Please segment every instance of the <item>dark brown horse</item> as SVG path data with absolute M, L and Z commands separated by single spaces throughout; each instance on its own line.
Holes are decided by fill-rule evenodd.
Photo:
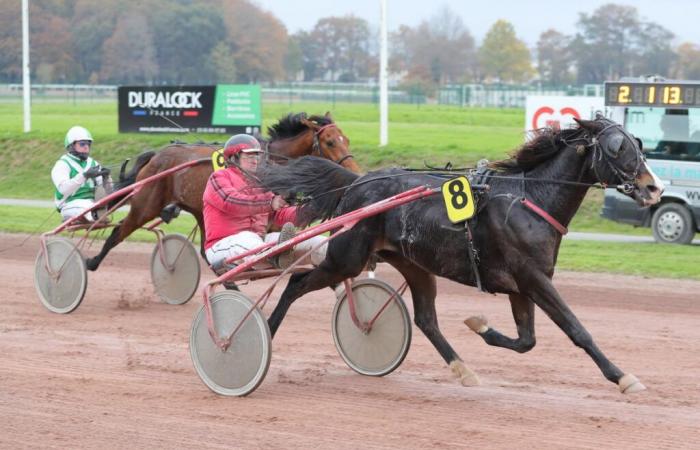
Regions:
M 217 145 L 202 145 L 172 144 L 157 152 L 148 152 L 139 156 L 132 170 L 114 186 L 117 190 L 173 167 L 187 162 L 201 159 L 202 163 L 186 168 L 160 180 L 147 184 L 130 199 L 130 210 L 127 216 L 115 227 L 99 253 L 94 257 L 87 259 L 87 268 L 94 271 L 111 249 L 129 236 L 133 232 L 160 215 L 164 208 L 174 205 L 192 214 L 200 227 L 202 246 L 204 241 L 204 225 L 202 211 L 203 207 L 202 198 L 207 181 L 213 170 L 211 159 L 212 153 L 221 147 Z M 308 155 L 320 156 L 335 162 L 356 173 L 361 171 L 349 152 L 349 141 L 342 131 L 333 121 L 328 112 L 325 116 L 311 116 L 301 113 L 294 115 L 290 114 L 268 129 L 270 140 L 264 143 L 270 159 L 278 161 Z M 201 251 L 204 258 L 203 246 Z
M 536 305 L 559 326 L 573 342 L 590 356 L 608 380 L 617 384 L 623 394 L 643 390 L 644 386 L 631 374 L 623 372 L 606 357 L 557 291 L 552 281 L 563 233 L 580 205 L 589 187 L 595 182 L 617 186 L 641 206 L 649 206 L 659 202 L 664 186 L 647 165 L 637 141 L 619 125 L 599 116 L 595 121 L 579 121 L 578 128 L 544 133 L 522 146 L 512 158 L 491 165 L 498 171 L 489 177 L 490 190 L 484 193 L 480 210 L 472 221 L 473 239 L 479 262 L 472 264 L 464 228 L 457 228 L 448 220 L 444 200 L 437 195 L 397 207 L 381 214 L 364 219 L 329 243 L 326 258 L 319 266 L 305 273 L 294 274 L 269 319 L 270 331 L 274 336 L 291 304 L 306 293 L 337 284 L 360 273 L 373 251 L 403 274 L 411 289 L 415 322 L 464 384 L 478 384 L 478 378 L 466 366 L 439 330 L 435 306 L 437 276 L 475 287 L 481 279 L 485 291 L 509 295 L 518 337 L 506 336 L 489 324 L 483 316 L 467 318 L 466 324 L 488 344 L 523 353 L 535 347 L 534 315 Z M 344 214 L 417 186 L 426 185 L 439 187 L 445 180 L 432 175 L 394 169 L 379 170 L 360 177 L 319 158 L 303 157 L 285 166 L 268 166 L 267 173 L 260 174 L 264 185 L 273 191 L 295 199 L 300 192 L 311 201 L 302 207 L 301 214 L 321 219 Z

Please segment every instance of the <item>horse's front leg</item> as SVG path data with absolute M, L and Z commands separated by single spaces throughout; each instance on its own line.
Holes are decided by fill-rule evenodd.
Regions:
M 594 342 L 592 337 L 569 308 L 556 290 L 548 277 L 543 273 L 533 268 L 521 267 L 516 280 L 522 294 L 532 299 L 567 335 L 575 345 L 583 349 L 591 357 L 601 370 L 606 379 L 617 384 L 622 393 L 630 393 L 640 391 L 645 389 L 644 385 L 632 374 L 625 374 L 607 358 Z
M 373 238 L 365 232 L 359 231 L 356 228 L 336 237 L 329 244 L 326 257 L 319 266 L 308 272 L 292 275 L 277 305 L 268 320 L 271 333 L 273 337 L 292 303 L 297 299 L 307 293 L 327 287 L 335 286 L 346 279 L 353 278 L 360 274 L 366 264 L 371 252 Z
M 292 303 L 302 296 L 307 293 L 337 284 L 348 278 L 356 276 L 360 271 L 352 275 L 345 275 L 337 272 L 325 270 L 320 266 L 308 272 L 293 274 L 290 279 L 278 303 L 268 319 L 268 323 L 272 337 L 274 338 L 276 332 L 279 327 Z
M 487 320 L 483 315 L 471 317 L 465 320 L 465 324 L 473 331 L 480 335 L 487 344 L 494 346 L 510 349 L 520 353 L 524 353 L 532 349 L 536 344 L 534 324 L 534 304 L 531 300 L 520 294 L 510 294 L 509 296 L 513 317 L 517 328 L 518 338 L 515 339 L 505 336 L 495 329 L 488 326 Z

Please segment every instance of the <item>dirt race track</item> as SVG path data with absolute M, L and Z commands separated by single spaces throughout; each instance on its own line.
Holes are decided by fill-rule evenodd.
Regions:
M 604 379 L 590 358 L 571 343 L 541 311 L 537 311 L 538 346 L 525 355 L 490 347 L 461 323 L 465 317 L 483 312 L 495 327 L 513 336 L 515 332 L 507 298 L 480 294 L 476 290 L 445 281 L 439 282 L 438 309 L 442 330 L 466 363 L 481 376 L 482 386 L 466 388 L 459 385 L 433 347 L 414 325 L 412 347 L 401 368 L 383 378 L 362 377 L 346 367 L 334 348 L 329 326 L 334 301 L 330 290 L 309 295 L 294 305 L 273 344 L 272 365 L 262 386 L 247 398 L 224 398 L 211 393 L 195 374 L 188 351 L 189 327 L 201 303 L 200 293 L 184 307 L 162 304 L 153 293 L 147 266 L 152 246 L 126 243 L 109 256 L 98 272 L 90 274 L 87 294 L 81 306 L 69 316 L 50 313 L 40 303 L 33 287 L 33 268 L 39 240 L 32 238 L 25 245 L 0 252 L 0 448 L 144 448 L 461 448 L 700 448 L 700 282 L 561 272 L 554 282 L 605 353 L 623 370 L 636 374 L 649 390 L 626 397 Z M 0 234 L 0 250 L 16 245 L 24 236 Z M 397 287 L 400 278 L 386 266 L 377 275 Z M 256 295 L 267 285 L 262 280 L 242 289 Z

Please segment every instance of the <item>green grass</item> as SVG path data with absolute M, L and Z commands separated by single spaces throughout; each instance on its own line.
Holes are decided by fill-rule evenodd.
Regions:
M 430 105 L 390 105 L 390 146 L 378 148 L 379 116 L 378 105 L 343 103 L 307 103 L 290 105 L 283 103 L 267 103 L 263 106 L 264 126 L 269 126 L 287 113 L 305 111 L 310 114 L 323 114 L 328 110 L 351 141 L 351 149 L 360 165 L 367 170 L 394 165 L 422 168 L 424 161 L 439 167 L 449 161 L 457 166 L 470 165 L 482 158 L 501 159 L 523 142 L 524 111 L 520 109 L 485 109 Z M 116 164 L 149 148 L 159 148 L 173 139 L 223 141 L 226 135 L 171 135 L 121 134 L 117 132 L 117 110 L 115 102 L 85 103 L 38 103 L 33 105 L 32 133 L 22 134 L 22 110 L 20 102 L 4 102 L 0 107 L 0 197 L 51 200 L 53 193 L 49 172 L 61 152 L 64 133 L 71 125 L 80 124 L 91 130 L 96 140 L 92 154 L 105 165 Z M 595 270 L 663 276 L 697 278 L 698 256 L 697 248 L 639 244 L 614 244 L 566 240 L 563 246 L 558 267 L 577 270 Z M 600 218 L 603 191 L 591 190 L 569 228 L 574 231 L 582 231 L 650 235 L 650 229 L 637 229 Z M 59 216 L 55 213 L 44 225 L 42 220 L 51 215 L 51 210 L 40 208 L 0 206 L 0 231 L 23 232 L 46 231 L 59 224 Z M 169 231 L 187 234 L 195 224 L 191 217 L 184 215 L 166 227 Z M 129 239 L 151 241 L 152 233 L 141 231 Z
M 648 243 L 621 243 L 586 241 L 574 241 L 565 239 L 561 246 L 557 265 L 557 269 L 628 274 L 653 277 L 684 278 L 700 280 L 700 252 L 697 246 L 688 246 Z
M 336 104 L 333 117 L 351 141 L 351 150 L 362 167 L 369 169 L 392 165 L 422 167 L 424 160 L 440 166 L 449 161 L 456 165 L 472 164 L 480 158 L 499 159 L 521 143 L 523 138 L 523 110 L 465 109 L 455 107 L 398 105 L 391 107 L 390 145 L 381 149 L 377 148 L 379 132 L 378 108 L 374 105 L 356 104 Z M 22 111 L 20 103 L 0 103 L 0 159 L 3 169 L 0 173 L 0 197 L 44 199 L 53 197 L 53 188 L 49 177 L 50 169 L 61 153 L 64 134 L 71 125 L 80 124 L 88 128 L 96 139 L 92 155 L 104 165 L 114 165 L 149 148 L 159 148 L 174 139 L 217 141 L 226 140 L 224 135 L 175 135 L 119 134 L 117 130 L 117 118 L 116 103 L 34 104 L 32 110 L 32 133 L 22 134 Z M 287 113 L 303 111 L 320 114 L 330 109 L 328 104 L 307 103 L 291 107 L 284 104 L 265 104 L 264 109 L 264 126 L 269 126 Z
M 55 229 L 61 222 L 60 214 L 54 209 L 48 208 L 0 205 L 0 232 L 40 234 Z M 179 233 L 187 236 L 195 226 L 196 222 L 190 214 L 182 214 L 169 224 L 164 224 L 160 227 L 167 233 Z M 138 230 L 129 237 L 129 241 L 152 242 L 156 241 L 154 233 L 146 230 Z M 101 239 L 106 239 L 112 229 L 104 229 L 96 232 L 96 238 Z M 119 221 L 127 214 L 122 211 L 117 211 L 113 216 L 113 221 Z M 199 234 L 197 232 L 195 241 L 199 243 Z
M 700 253 L 697 247 L 689 246 L 666 245 L 651 243 L 617 243 L 565 240 L 561 246 L 557 268 L 567 270 L 588 271 L 627 274 L 660 277 L 700 279 Z M 40 233 L 54 228 L 60 224 L 60 216 L 52 209 L 33 207 L 9 206 L 0 206 L 0 231 L 5 232 L 30 233 Z M 161 227 L 168 233 L 179 233 L 188 235 L 196 223 L 190 215 L 184 214 L 170 224 L 165 224 Z M 154 233 L 143 230 L 139 230 L 129 237 L 129 241 L 155 242 Z M 104 240 L 111 230 L 99 231 L 96 238 Z M 117 212 L 114 217 L 117 221 L 124 216 L 124 212 Z

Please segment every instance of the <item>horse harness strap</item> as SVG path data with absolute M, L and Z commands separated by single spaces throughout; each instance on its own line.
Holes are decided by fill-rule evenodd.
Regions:
M 568 231 L 567 227 L 564 226 L 552 216 L 541 208 L 523 196 L 520 200 L 520 203 L 541 217 L 546 221 L 562 235 L 566 235 Z

